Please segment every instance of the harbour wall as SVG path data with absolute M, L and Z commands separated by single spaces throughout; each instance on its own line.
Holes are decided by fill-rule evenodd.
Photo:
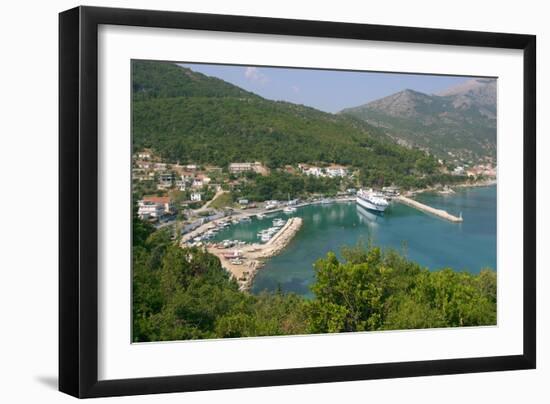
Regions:
M 419 210 L 436 216 L 454 223 L 459 223 L 463 222 L 462 216 L 455 216 L 442 209 L 437 209 L 424 204 L 409 198 L 401 195 L 393 199 L 394 200 L 408 206 Z

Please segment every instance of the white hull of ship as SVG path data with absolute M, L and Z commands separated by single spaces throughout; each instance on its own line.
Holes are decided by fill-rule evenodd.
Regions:
M 383 213 L 387 207 L 388 206 L 379 206 L 372 203 L 367 200 L 357 196 L 356 199 L 356 203 L 361 206 L 372 211 Z

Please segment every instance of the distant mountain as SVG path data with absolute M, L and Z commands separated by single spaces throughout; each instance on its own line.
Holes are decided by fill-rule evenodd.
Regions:
M 420 147 L 445 160 L 476 161 L 487 157 L 496 158 L 496 79 L 478 79 L 470 80 L 435 95 L 430 95 L 408 89 L 366 104 L 342 110 L 340 114 L 353 116 L 380 128 L 401 145 Z
M 326 162 L 350 165 L 363 170 L 369 181 L 386 183 L 409 181 L 436 171 L 437 161 L 418 150 L 413 150 L 397 145 L 378 128 L 352 116 L 326 113 L 306 106 L 266 99 L 226 82 L 171 63 L 140 61 L 132 61 L 133 108 L 132 113 L 132 130 L 134 150 L 152 148 L 167 160 L 226 166 L 231 162 L 248 161 L 261 161 L 272 167 L 281 167 L 286 164 Z

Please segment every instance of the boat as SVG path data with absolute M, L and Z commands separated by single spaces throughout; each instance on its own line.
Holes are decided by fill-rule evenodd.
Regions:
M 240 222 L 244 223 L 248 223 L 251 222 L 251 218 L 249 217 L 244 217 L 240 219 Z
M 356 198 L 356 202 L 358 205 L 375 212 L 382 213 L 386 210 L 389 205 L 388 201 L 381 195 L 375 192 L 371 188 L 367 191 L 362 189 L 357 192 Z
M 289 214 L 295 213 L 297 209 L 296 208 L 291 206 L 288 206 L 283 209 L 283 211 L 284 213 Z
M 285 224 L 285 220 L 284 220 L 280 218 L 277 218 L 272 221 L 272 222 L 274 226 L 283 226 Z
M 261 213 L 259 213 L 256 215 L 257 219 L 261 219 L 265 218 L 265 214 Z

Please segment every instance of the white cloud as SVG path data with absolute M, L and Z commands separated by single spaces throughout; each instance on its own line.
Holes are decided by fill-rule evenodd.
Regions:
M 269 80 L 267 76 L 261 72 L 258 68 L 254 67 L 247 67 L 244 74 L 247 80 L 251 81 L 252 82 L 258 83 L 262 85 L 266 84 Z
M 300 93 L 300 88 L 298 86 L 294 85 L 292 87 L 291 85 L 291 90 L 296 94 Z

